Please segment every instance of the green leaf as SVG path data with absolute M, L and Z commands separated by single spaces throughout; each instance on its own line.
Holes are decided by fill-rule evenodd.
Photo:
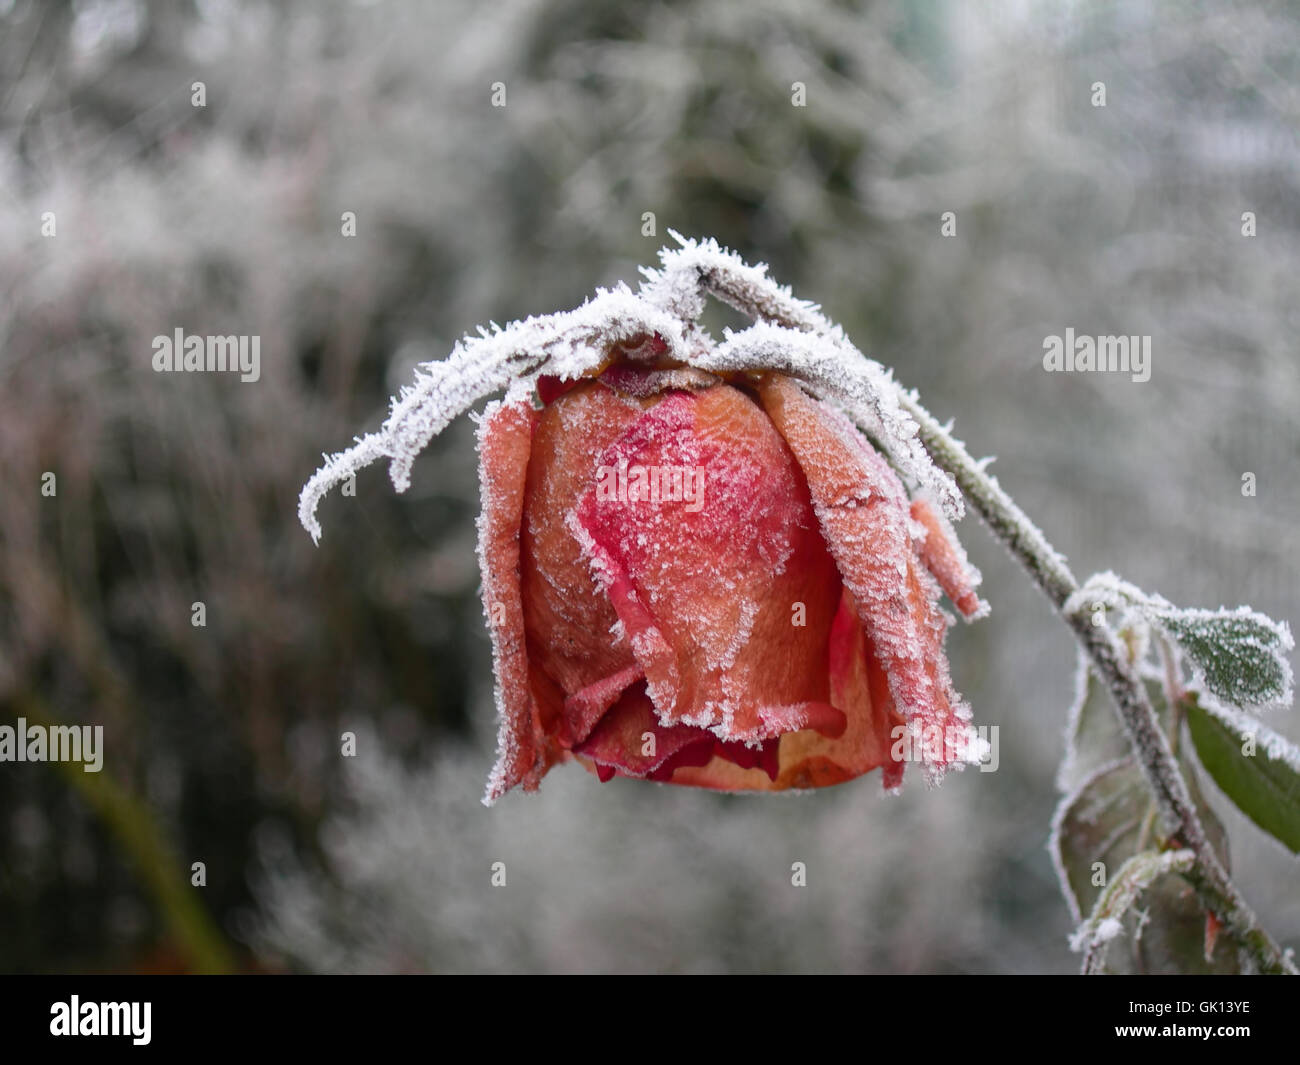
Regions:
M 1187 720 L 1190 735 L 1201 763 L 1225 795 L 1262 829 L 1275 837 L 1294 853 L 1300 854 L 1300 751 L 1285 739 L 1248 715 L 1225 709 L 1211 710 L 1189 700 Z
M 1223 702 L 1240 707 L 1260 707 L 1289 704 L 1292 700 L 1293 674 L 1286 656 L 1295 646 L 1288 627 L 1246 607 L 1233 611 L 1188 610 L 1171 607 L 1148 607 L 1143 612 L 1173 639 L 1191 662 L 1197 680 L 1209 692 Z

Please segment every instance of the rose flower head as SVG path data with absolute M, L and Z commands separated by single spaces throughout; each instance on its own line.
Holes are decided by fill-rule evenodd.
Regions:
M 971 568 L 949 522 L 961 514 L 961 495 L 924 452 L 891 374 L 856 350 L 819 312 L 712 242 L 679 240 L 635 293 L 620 285 L 571 312 L 527 320 L 462 342 L 446 362 L 425 364 L 383 428 L 327 462 L 303 490 L 299 514 L 316 537 L 315 508 L 325 490 L 368 462 L 387 456 L 396 488 L 405 489 L 413 459 L 435 433 L 486 394 L 507 390 L 479 419 L 480 477 L 479 559 L 495 669 L 500 748 L 485 802 L 519 785 L 532 791 L 555 763 L 576 759 L 604 781 L 619 776 L 731 791 L 774 791 L 829 786 L 880 768 L 885 788 L 900 786 L 906 760 L 921 760 L 930 779 L 980 755 L 968 708 L 953 688 L 943 646 L 948 622 L 943 596 L 968 620 L 985 613 Z M 752 327 L 715 342 L 697 322 L 709 293 L 756 319 Z

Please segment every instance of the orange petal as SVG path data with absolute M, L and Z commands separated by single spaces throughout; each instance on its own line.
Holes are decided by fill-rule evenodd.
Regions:
M 840 737 L 832 737 L 807 729 L 782 735 L 778 751 L 778 768 L 774 780 L 758 771 L 744 769 L 719 756 L 702 766 L 677 768 L 670 782 L 719 790 L 765 790 L 806 789 L 834 785 L 854 778 L 880 767 L 883 771 L 882 785 L 890 790 L 901 785 L 904 763 L 891 757 L 896 737 L 894 730 L 904 724 L 894 705 L 886 675 L 871 652 L 850 594 L 845 591 L 829 638 L 829 667 L 832 703 L 844 713 L 848 725 Z
M 971 566 L 949 523 L 926 500 L 918 498 L 912 501 L 910 511 L 912 518 L 924 528 L 926 535 L 917 547 L 920 559 L 959 611 L 968 619 L 980 614 L 983 606 L 975 590 L 980 578 Z
M 961 701 L 951 686 L 942 644 L 947 624 L 937 606 L 938 589 L 914 554 L 908 523 L 908 504 L 903 486 L 888 465 L 843 416 L 810 398 L 789 378 L 771 373 L 761 380 L 759 388 L 763 404 L 794 453 L 805 474 L 825 540 L 854 599 L 873 654 L 885 670 L 894 701 L 912 727 L 946 736 L 966 730 Z M 931 765 L 937 769 L 946 766 L 949 752 L 946 744 Z
M 850 592 L 846 589 L 832 630 L 829 651 L 829 668 L 833 703 L 845 711 L 849 725 L 843 736 L 833 739 L 805 732 L 782 739 L 780 784 L 798 788 L 824 786 L 853 778 L 878 767 L 883 767 L 882 785 L 890 790 L 902 785 L 903 763 L 890 757 L 895 737 L 893 730 L 904 722 L 896 710 L 885 673 L 871 649 Z
M 569 697 L 637 665 L 627 644 L 616 644 L 611 632 L 619 620 L 605 592 L 596 584 L 588 561 L 566 525 L 566 515 L 593 481 L 599 453 L 641 415 L 641 404 L 621 398 L 597 382 L 581 382 L 542 411 L 533 440 L 523 519 L 521 581 L 530 657 Z M 569 730 L 574 734 L 586 734 L 581 720 L 574 720 Z M 580 719 L 583 713 L 581 700 L 571 708 Z
M 493 646 L 496 703 L 499 718 L 498 761 L 489 778 L 487 801 L 492 802 L 521 782 L 527 790 L 535 790 L 545 769 L 545 739 L 540 714 L 531 692 L 519 574 L 520 549 L 519 536 L 526 477 L 536 414 L 526 402 L 489 405 L 479 429 L 480 481 L 483 504 L 478 526 L 483 601 Z

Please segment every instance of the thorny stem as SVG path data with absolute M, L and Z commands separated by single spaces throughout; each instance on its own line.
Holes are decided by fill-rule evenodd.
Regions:
M 920 427 L 920 437 L 935 462 L 949 473 L 997 536 L 1028 571 L 1068 623 L 1090 658 L 1093 670 L 1110 691 L 1121 720 L 1157 804 L 1170 841 L 1193 852 L 1196 862 L 1183 874 L 1194 887 L 1204 908 L 1214 913 L 1239 942 L 1262 973 L 1297 974 L 1297 967 L 1263 928 L 1213 850 L 1144 687 L 1115 633 L 1106 625 L 1094 624 L 1090 611 L 1065 612 L 1065 603 L 1080 587 L 1062 556 L 1057 552 L 996 481 L 912 396 L 901 392 L 901 403 Z

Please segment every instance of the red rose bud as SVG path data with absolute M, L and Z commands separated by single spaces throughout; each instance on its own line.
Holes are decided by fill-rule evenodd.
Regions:
M 622 776 L 718 789 L 772 791 L 833 785 L 879 768 L 888 789 L 902 783 L 901 728 L 923 735 L 966 735 L 969 713 L 951 685 L 943 644 L 948 619 L 938 606 L 943 592 L 967 618 L 983 610 L 973 588 L 978 581 L 945 519 L 923 498 L 911 500 L 895 471 L 848 420 L 782 375 L 738 376 L 731 384 L 697 370 L 648 370 L 620 360 L 593 380 L 540 382 L 541 411 L 524 402 L 491 404 L 479 426 L 483 507 L 479 528 L 484 601 L 493 643 L 500 720 L 499 759 L 488 784 L 488 802 L 519 784 L 532 791 L 553 764 L 575 758 L 604 780 Z M 937 743 L 931 769 L 942 771 L 954 748 Z

